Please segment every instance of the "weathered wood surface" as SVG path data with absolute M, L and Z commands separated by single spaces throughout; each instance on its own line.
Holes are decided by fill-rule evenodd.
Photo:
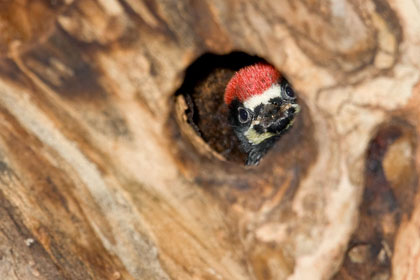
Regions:
M 0 279 L 377 279 L 420 279 L 420 199 L 418 184 L 420 156 L 417 145 L 420 128 L 420 2 L 388 0 L 288 1 L 239 1 L 68 0 L 46 1 L 15 0 L 0 3 Z M 194 132 L 185 121 L 183 101 L 174 97 L 187 67 L 198 57 L 207 52 L 225 54 L 235 50 L 260 56 L 273 64 L 287 76 L 298 92 L 303 108 L 295 126 L 256 168 L 249 168 L 227 161 L 212 151 Z

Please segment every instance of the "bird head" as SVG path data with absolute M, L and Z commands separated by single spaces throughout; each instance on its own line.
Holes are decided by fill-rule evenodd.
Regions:
M 230 80 L 225 90 L 224 101 L 229 107 L 229 120 L 235 132 L 241 143 L 242 148 L 248 155 L 247 165 L 257 164 L 261 158 L 274 144 L 277 139 L 293 124 L 294 116 L 299 112 L 300 108 L 296 101 L 295 93 L 287 81 L 273 66 L 263 63 L 259 63 L 240 69 Z

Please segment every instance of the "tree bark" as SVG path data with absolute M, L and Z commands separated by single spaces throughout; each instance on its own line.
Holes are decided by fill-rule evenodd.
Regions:
M 420 2 L 392 0 L 282 1 L 232 0 L 227 1 L 79 0 L 37 1 L 18 0 L 0 2 L 0 279 L 371 279 L 420 279 L 420 195 L 418 189 L 420 155 L 417 146 L 420 129 Z M 183 94 L 175 94 L 182 84 L 187 67 L 205 53 L 225 55 L 233 51 L 256 55 L 276 66 L 288 79 L 297 91 L 302 108 L 295 125 L 256 167 L 246 167 L 236 161 L 230 161 L 199 136 L 188 120 L 188 102 Z

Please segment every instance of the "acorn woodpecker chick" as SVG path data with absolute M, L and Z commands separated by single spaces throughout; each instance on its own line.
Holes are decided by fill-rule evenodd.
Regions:
M 232 77 L 225 90 L 224 101 L 229 107 L 229 121 L 232 126 L 235 133 L 241 143 L 241 149 L 248 155 L 246 165 L 257 165 L 260 160 L 282 135 L 290 128 L 293 123 L 295 115 L 299 112 L 300 108 L 296 101 L 295 93 L 287 81 L 273 66 L 263 63 L 258 63 L 241 69 Z

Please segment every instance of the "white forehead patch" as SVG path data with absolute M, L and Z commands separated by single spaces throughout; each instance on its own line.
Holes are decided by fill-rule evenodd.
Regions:
M 270 99 L 278 97 L 282 96 L 281 95 L 281 90 L 280 85 L 276 84 L 274 84 L 268 89 L 261 94 L 260 94 L 253 96 L 244 102 L 244 106 L 249 109 L 254 110 L 255 108 L 256 107 L 262 103 L 263 104 L 268 104 Z

